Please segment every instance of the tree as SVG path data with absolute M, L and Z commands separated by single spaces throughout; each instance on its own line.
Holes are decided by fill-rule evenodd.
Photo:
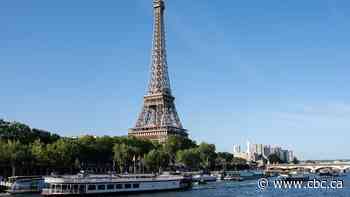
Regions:
M 83 168 L 87 167 L 86 164 L 91 163 L 92 163 L 96 164 L 99 160 L 100 159 L 99 152 L 97 148 L 97 144 L 96 139 L 94 136 L 85 135 L 85 136 L 80 137 L 77 139 L 78 149 L 78 157 L 81 164 L 82 169 Z M 112 152 L 112 147 L 111 150 Z
M 202 142 L 199 146 L 198 149 L 198 151 L 200 155 L 201 162 L 200 162 L 202 167 L 205 169 L 210 169 L 215 163 L 216 154 L 215 151 L 216 149 L 214 144 L 210 144 Z
M 306 160 L 305 163 L 314 164 L 318 163 L 317 162 L 312 160 Z
M 4 149 L 0 152 L 2 152 L 2 156 L 4 160 L 10 163 L 12 170 L 12 176 L 15 176 L 16 174 L 16 167 L 19 165 L 25 165 L 25 162 L 30 160 L 31 155 L 30 154 L 30 150 L 29 152 L 27 146 L 22 144 L 18 141 L 12 141 L 8 140 L 7 143 L 3 143 L 1 148 Z
M 243 159 L 244 158 L 233 157 L 231 164 L 232 166 L 235 170 L 239 170 L 248 169 L 249 167 L 248 163 L 247 165 L 247 160 Z
M 276 164 L 280 163 L 284 163 L 283 162 L 277 154 L 270 154 L 268 157 L 269 162 L 273 164 L 274 163 L 278 163 Z
M 233 154 L 232 154 L 228 152 L 218 152 L 217 155 L 217 157 L 220 157 L 224 159 L 228 162 L 232 162 L 234 158 Z
M 132 154 L 132 150 L 128 145 L 124 144 L 115 144 L 113 148 L 114 155 L 113 158 L 116 164 L 119 168 L 119 172 L 123 172 L 128 168 L 133 156 Z
M 197 148 L 190 148 L 192 149 L 179 150 L 176 155 L 176 161 L 183 164 L 187 167 L 191 169 L 199 169 L 201 161 L 201 158 L 200 153 Z
M 179 136 L 170 136 L 164 145 L 164 151 L 168 153 L 170 157 L 170 162 L 173 163 L 174 163 L 176 158 L 176 154 L 179 150 L 183 150 L 197 147 L 196 143 L 190 139 Z
M 36 140 L 32 145 L 31 143 L 31 153 L 33 157 L 34 161 L 35 162 L 40 165 L 46 164 L 49 163 L 49 159 L 45 144 L 43 144 L 40 140 Z
M 119 138 L 116 143 L 122 143 L 126 144 L 131 147 L 135 147 L 139 155 L 143 155 L 147 153 L 152 150 L 157 148 L 156 144 L 149 140 L 144 139 L 140 139 L 133 136 L 130 136 L 126 137 L 119 137 Z
M 32 129 L 28 126 L 24 124 L 17 122 L 7 122 L 1 119 L 0 124 L 0 140 L 5 140 L 18 141 L 22 143 L 27 145 L 34 142 L 36 140 L 40 139 L 42 142 L 47 143 L 51 143 L 59 139 L 60 138 L 57 134 L 53 134 L 49 132 L 43 130 L 37 129 Z
M 154 171 L 159 170 L 160 166 L 160 155 L 159 151 L 155 150 L 151 150 L 150 152 L 145 155 L 144 159 L 145 165 L 149 171 L 156 172 Z
M 146 166 L 149 171 L 156 172 L 156 171 L 160 172 L 168 166 L 169 162 L 169 156 L 165 151 L 161 150 L 153 149 L 155 150 L 152 150 L 148 153 L 145 156 L 144 161 Z
M 294 156 L 292 163 L 295 164 L 299 164 L 299 160 L 295 157 Z
M 70 169 L 71 173 L 72 173 L 74 166 L 75 161 L 78 156 L 79 152 L 78 151 L 78 145 L 76 141 L 71 139 L 66 138 L 66 139 L 62 138 L 52 144 L 48 144 L 47 146 L 47 150 L 49 158 L 49 160 L 52 166 L 68 169 Z
M 0 140 L 0 161 L 5 162 L 7 158 L 6 144 L 4 140 Z M 1 118 L 0 121 L 2 121 Z
M 231 167 L 233 159 L 233 154 L 226 152 L 218 152 L 216 155 L 215 164 L 216 168 L 225 170 L 230 167 Z
M 96 140 L 96 145 L 95 145 L 99 156 L 99 160 L 106 161 L 111 161 L 112 159 L 113 153 L 114 139 L 111 137 L 107 136 L 103 136 L 101 137 L 97 137 Z

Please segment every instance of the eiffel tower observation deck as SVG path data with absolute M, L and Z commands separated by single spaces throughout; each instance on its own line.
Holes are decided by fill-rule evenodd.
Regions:
M 165 35 L 164 14 L 165 6 L 163 0 L 154 0 L 153 3 L 154 16 L 153 39 L 153 43 L 151 63 L 151 76 L 147 93 L 144 97 L 144 103 L 134 128 L 129 129 L 129 136 L 133 136 L 163 142 L 170 136 L 177 136 L 188 137 L 187 130 L 183 128 L 175 107 L 174 100 L 175 99 L 172 95 L 168 73 L 166 50 Z

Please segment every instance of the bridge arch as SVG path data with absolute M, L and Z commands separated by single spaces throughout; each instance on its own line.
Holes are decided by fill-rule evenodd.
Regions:
M 343 171 L 347 171 L 346 172 L 350 171 L 350 166 L 347 166 L 343 168 Z
M 322 164 L 297 164 L 295 165 L 291 164 L 285 165 L 287 164 L 275 165 L 271 165 L 267 166 L 268 171 L 269 170 L 282 171 L 300 170 L 309 171 L 313 173 L 316 173 L 323 169 L 328 169 L 334 171 L 338 171 L 342 173 L 346 172 L 350 172 L 350 163 L 341 163 L 343 164 L 335 163 L 330 163 L 324 164 L 320 163 Z
M 316 167 L 314 170 L 315 173 L 317 173 L 321 171 L 322 170 L 327 170 L 328 168 L 329 171 L 333 171 L 334 169 L 341 170 L 339 168 L 335 167 L 336 168 L 329 166 L 319 166 L 321 167 Z

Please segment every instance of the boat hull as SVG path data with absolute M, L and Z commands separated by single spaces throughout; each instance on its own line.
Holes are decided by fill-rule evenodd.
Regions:
M 48 188 L 43 189 L 41 194 L 44 196 L 84 196 L 95 195 L 93 196 L 102 195 L 117 194 L 134 193 L 157 192 L 164 191 L 179 190 L 183 190 L 187 189 L 191 187 L 191 180 L 186 178 L 172 178 L 168 179 L 164 178 L 128 179 L 103 179 L 103 181 L 96 179 L 91 178 L 78 181 L 68 181 L 71 179 L 67 179 L 63 182 L 58 179 L 54 180 L 48 181 Z
M 150 193 L 157 193 L 161 192 L 180 191 L 185 191 L 191 188 L 189 187 L 185 187 L 187 188 L 176 188 L 166 189 L 152 190 L 148 190 L 130 191 L 110 192 L 96 193 L 90 193 L 72 194 L 47 194 L 41 193 L 42 196 L 51 197 L 68 196 L 68 197 L 73 196 L 97 196 L 101 195 L 106 196 L 114 196 L 117 194 L 131 194 Z

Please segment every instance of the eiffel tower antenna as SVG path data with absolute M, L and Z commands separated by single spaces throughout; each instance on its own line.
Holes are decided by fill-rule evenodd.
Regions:
M 174 102 L 174 97 L 172 96 L 168 72 L 165 37 L 165 30 L 164 15 L 165 5 L 163 0 L 153 0 L 154 21 L 153 32 L 153 41 L 151 63 L 151 76 L 147 93 L 144 97 L 144 104 L 137 120 L 135 127 L 129 130 L 129 135 L 132 136 L 154 140 L 161 142 L 164 142 L 168 137 L 173 135 L 187 137 L 188 135 L 185 129 L 183 128 L 177 113 Z

